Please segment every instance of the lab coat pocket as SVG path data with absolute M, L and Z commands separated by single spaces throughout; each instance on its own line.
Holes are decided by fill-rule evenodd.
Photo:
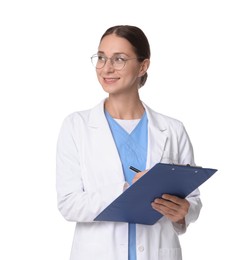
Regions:
M 160 247 L 159 252 L 158 260 L 182 260 L 182 255 L 181 248 L 161 248 Z

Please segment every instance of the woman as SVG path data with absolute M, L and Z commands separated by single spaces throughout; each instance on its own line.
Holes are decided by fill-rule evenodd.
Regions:
M 150 49 L 148 41 L 142 30 L 134 26 L 125 26 L 115 26 L 108 29 L 101 38 L 97 54 L 92 56 L 92 61 L 96 69 L 97 77 L 103 89 L 108 95 L 106 99 L 92 109 L 71 114 L 65 119 L 59 135 L 57 151 L 57 181 L 58 207 L 65 219 L 76 222 L 76 227 L 71 254 L 71 260 L 81 260 L 85 259 L 98 260 L 156 260 L 160 259 L 173 260 L 178 260 L 182 259 L 178 235 L 184 233 L 188 225 L 197 219 L 201 208 L 201 204 L 198 189 L 184 199 L 166 194 L 161 198 L 156 199 L 152 204 L 153 208 L 164 216 L 154 225 L 147 225 L 113 222 L 94 222 L 94 218 L 130 185 L 139 179 L 146 171 L 134 174 L 128 167 L 132 165 L 139 169 L 148 169 L 159 162 L 185 164 L 194 164 L 193 151 L 189 138 L 182 123 L 179 121 L 160 114 L 152 110 L 139 99 L 139 88 L 145 84 L 147 77 L 147 72 L 150 62 Z

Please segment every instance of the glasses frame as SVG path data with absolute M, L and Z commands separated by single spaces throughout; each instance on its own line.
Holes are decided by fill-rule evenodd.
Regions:
M 114 67 L 114 59 L 115 57 L 108 58 L 108 57 L 97 54 L 95 54 L 91 56 L 91 61 L 93 65 L 96 69 L 100 69 L 104 68 L 108 60 L 110 60 L 112 65 L 114 69 L 120 71 L 118 70 L 122 70 L 125 66 L 128 60 L 130 60 L 139 59 L 143 57 L 126 58 L 123 58 L 124 64 L 122 67 L 123 68 L 117 69 Z M 105 61 L 102 67 L 97 67 L 95 63 L 93 62 L 93 58 L 99 58 L 97 57 L 102 56 L 105 60 Z

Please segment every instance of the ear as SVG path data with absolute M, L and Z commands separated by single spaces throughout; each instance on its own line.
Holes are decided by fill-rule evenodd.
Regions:
M 144 59 L 146 60 L 142 61 L 141 66 L 139 72 L 139 77 L 142 77 L 147 71 L 150 65 L 150 60 L 148 59 Z

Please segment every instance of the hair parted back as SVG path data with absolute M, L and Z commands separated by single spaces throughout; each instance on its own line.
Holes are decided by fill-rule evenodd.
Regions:
M 130 43 L 134 48 L 134 50 L 138 58 L 138 61 L 141 62 L 146 59 L 150 59 L 151 52 L 150 51 L 150 46 L 147 38 L 143 31 L 139 28 L 135 26 L 127 25 L 119 25 L 108 28 L 102 36 L 100 40 L 101 41 L 105 36 L 113 34 L 117 35 L 117 36 L 125 39 L 130 42 Z M 146 81 L 148 76 L 147 72 L 141 77 L 140 84 L 140 88 L 144 85 Z

